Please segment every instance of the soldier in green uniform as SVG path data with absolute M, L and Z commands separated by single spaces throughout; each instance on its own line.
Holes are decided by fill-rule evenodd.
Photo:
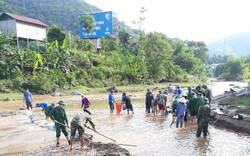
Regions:
M 188 101 L 192 96 L 191 93 L 192 91 L 192 87 L 190 86 L 188 86 L 188 90 L 187 97 Z
M 196 95 L 197 93 L 197 96 L 200 92 L 202 95 L 202 88 L 201 84 L 199 85 L 195 88 Z
M 203 101 L 204 104 L 200 107 L 198 112 L 197 119 L 198 125 L 196 135 L 196 137 L 200 137 L 201 133 L 202 131 L 205 138 L 208 134 L 208 127 L 210 112 L 211 111 L 209 105 L 209 100 L 206 98 L 204 98 Z
M 55 123 L 56 133 L 56 139 L 57 143 L 56 146 L 58 147 L 60 146 L 59 139 L 61 133 L 61 129 L 63 133 L 68 141 L 68 142 L 70 146 L 70 141 L 68 135 L 68 133 L 66 129 L 66 126 L 69 128 L 68 124 L 68 120 L 65 109 L 63 107 L 65 106 L 65 102 L 61 100 L 57 103 L 60 105 L 56 107 L 51 111 L 50 115 L 51 121 L 52 119 Z M 66 125 L 65 124 L 66 122 Z
M 55 106 L 53 102 L 49 107 L 48 105 L 48 107 L 45 111 L 46 119 L 48 119 L 50 115 L 51 112 Z
M 190 112 L 191 121 L 194 122 L 195 122 L 197 114 L 197 100 L 195 96 L 194 97 L 195 94 L 192 90 L 190 94 L 191 96 L 188 102 L 188 109 Z
M 77 129 L 79 134 L 81 145 L 81 149 L 84 149 L 84 137 L 83 137 L 85 129 L 86 124 L 88 121 L 94 130 L 95 132 L 95 126 L 91 119 L 90 114 L 91 116 L 91 112 L 90 108 L 84 108 L 84 110 L 80 112 L 77 113 L 72 120 L 71 125 L 71 145 L 70 150 L 72 150 L 74 149 L 73 144 L 74 146 L 74 140 L 76 131 Z
M 211 90 L 211 89 L 208 88 L 207 85 L 204 84 L 202 87 L 204 90 L 206 97 L 207 99 L 208 97 L 209 103 L 209 105 L 213 97 Z
M 203 105 L 203 101 L 202 94 L 201 92 L 198 92 L 196 100 L 196 111 L 198 114 L 199 107 Z
M 172 118 L 174 121 L 174 117 L 176 116 L 175 112 L 176 114 L 176 109 L 177 109 L 179 102 L 177 98 L 179 97 L 177 96 L 176 95 L 174 101 L 173 99 L 172 108 Z

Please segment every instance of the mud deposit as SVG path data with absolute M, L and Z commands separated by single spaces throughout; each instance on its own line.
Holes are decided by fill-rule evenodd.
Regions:
M 46 155 L 51 156 L 60 156 L 69 155 L 76 156 L 85 155 L 92 156 L 90 155 L 97 156 L 128 156 L 130 155 L 129 151 L 123 148 L 118 145 L 110 143 L 106 144 L 105 144 L 98 142 L 93 142 L 92 144 L 92 148 L 90 147 L 88 147 L 83 150 L 80 149 L 80 145 L 76 146 L 75 146 L 74 150 L 70 151 L 69 148 L 69 146 L 65 144 L 65 146 L 57 147 L 54 145 L 50 145 L 43 147 L 37 148 L 33 150 L 19 152 L 13 153 L 6 153 L 8 156 L 8 154 L 11 155 L 12 154 L 20 156 L 23 155 L 42 156 Z M 76 144 L 79 144 L 79 142 L 76 142 Z

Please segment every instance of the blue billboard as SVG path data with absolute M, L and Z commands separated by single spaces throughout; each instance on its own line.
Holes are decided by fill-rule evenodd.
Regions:
M 95 26 L 90 34 L 85 33 L 84 28 L 82 24 L 80 24 L 80 37 L 81 39 L 88 38 L 98 38 L 105 37 L 109 35 L 113 35 L 113 18 L 112 13 L 110 10 L 109 12 L 91 13 L 89 14 L 93 16 L 94 16 L 95 22 Z M 80 16 L 84 16 L 84 13 L 83 15 Z

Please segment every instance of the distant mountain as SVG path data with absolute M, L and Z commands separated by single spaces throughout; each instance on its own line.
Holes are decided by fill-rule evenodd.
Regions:
M 245 32 L 232 35 L 229 36 L 225 38 L 211 43 L 207 45 L 207 46 L 209 50 L 208 52 L 209 56 L 218 55 L 224 56 L 225 55 L 232 55 L 236 57 L 238 57 L 245 56 L 250 54 L 250 30 L 249 32 Z
M 79 23 L 78 18 L 81 13 L 86 13 L 101 12 L 102 10 L 85 2 L 84 0 L 0 0 L 0 13 L 4 12 L 8 12 L 40 20 L 50 26 L 54 24 L 58 25 L 62 30 L 71 31 L 75 35 L 79 35 L 80 30 L 79 29 Z M 118 21 L 120 20 L 115 19 L 114 21 L 115 25 L 114 29 L 118 29 L 115 31 L 125 30 L 131 33 L 133 37 L 137 33 L 133 30 L 123 22 Z

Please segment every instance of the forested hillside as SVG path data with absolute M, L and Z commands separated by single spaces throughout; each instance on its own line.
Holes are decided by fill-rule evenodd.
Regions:
M 48 44 L 29 42 L 23 41 L 18 48 L 11 35 L 6 37 L 0 30 L 0 92 L 22 91 L 28 87 L 34 93 L 48 93 L 53 92 L 59 89 L 67 89 L 76 88 L 80 86 L 86 86 L 91 88 L 115 85 L 150 84 L 161 82 L 191 82 L 199 83 L 206 81 L 206 76 L 213 76 L 213 70 L 205 66 L 208 60 L 207 47 L 205 43 L 188 40 L 182 40 L 178 38 L 171 38 L 159 32 L 153 32 L 147 33 L 141 29 L 135 30 L 128 29 L 123 22 L 118 27 L 118 40 L 111 37 L 101 38 L 101 50 L 97 52 L 96 46 L 90 40 L 68 35 L 62 30 L 70 30 L 78 34 L 78 26 L 80 22 L 78 18 L 79 13 L 84 12 L 102 11 L 79 0 L 45 0 L 41 1 L 35 0 L 4 0 L 0 0 L 1 7 L 2 11 L 7 11 L 38 19 L 47 24 L 52 25 L 48 30 L 47 38 Z M 233 80 L 239 80 L 250 77 L 249 66 L 249 58 L 241 58 L 239 59 L 229 58 L 225 64 L 216 70 L 216 74 L 224 79 Z M 94 20 L 86 20 L 89 25 L 94 25 Z M 138 33 L 138 38 L 133 38 L 134 33 Z M 215 62 L 215 58 L 209 61 Z M 83 19 L 89 17 L 84 15 Z M 143 19 L 139 16 L 138 19 Z
M 45 23 L 51 27 L 54 23 L 55 24 L 65 31 L 71 31 L 74 35 L 79 35 L 79 22 L 78 18 L 80 14 L 80 13 L 101 12 L 102 10 L 85 2 L 84 0 L 0 0 L 0 13 L 3 12 L 8 12 L 25 16 L 37 19 Z M 133 34 L 134 34 L 130 27 L 129 27 L 123 22 L 121 22 L 117 21 L 117 28 L 121 30 L 123 29 L 127 31 L 129 31 Z
M 243 33 L 242 33 L 231 35 L 225 38 L 209 44 L 207 45 L 209 50 L 208 53 L 210 56 L 217 55 L 223 56 L 226 55 L 231 55 L 237 57 L 245 56 L 250 54 L 250 32 L 245 32 Z

